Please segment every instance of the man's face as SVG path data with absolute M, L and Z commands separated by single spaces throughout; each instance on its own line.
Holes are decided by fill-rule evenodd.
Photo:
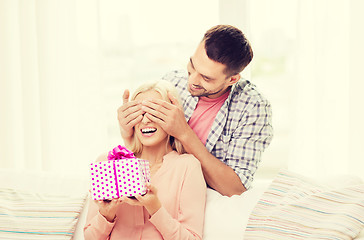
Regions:
M 202 97 L 201 96 L 212 98 L 216 98 L 224 94 L 227 90 L 229 86 L 236 82 L 235 79 L 236 75 L 232 77 L 228 77 L 224 72 L 225 68 L 224 64 L 209 59 L 206 53 L 204 46 L 204 42 L 201 42 L 197 48 L 194 54 L 190 59 L 187 68 L 189 76 L 188 81 L 188 89 L 192 96 Z

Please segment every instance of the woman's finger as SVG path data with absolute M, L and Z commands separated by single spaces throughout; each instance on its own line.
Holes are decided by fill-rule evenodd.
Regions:
M 142 196 L 138 194 L 136 194 L 135 197 L 139 202 L 143 202 L 143 196 Z
M 137 206 L 142 206 L 142 205 L 138 200 L 132 199 L 128 197 L 123 196 L 122 198 L 122 202 L 124 202 L 130 205 Z
M 153 185 L 149 183 L 147 183 L 147 187 L 149 190 L 151 192 L 155 194 L 157 193 L 157 188 Z

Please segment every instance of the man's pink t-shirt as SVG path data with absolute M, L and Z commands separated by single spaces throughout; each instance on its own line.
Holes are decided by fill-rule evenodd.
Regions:
M 200 97 L 196 107 L 188 123 L 191 128 L 192 128 L 203 144 L 206 144 L 206 141 L 211 128 L 215 118 L 218 112 L 225 101 L 228 98 L 230 91 L 228 91 L 217 98 L 213 99 L 205 97 Z

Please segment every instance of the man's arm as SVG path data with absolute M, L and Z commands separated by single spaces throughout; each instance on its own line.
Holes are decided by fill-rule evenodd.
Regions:
M 206 181 L 209 186 L 217 191 L 221 194 L 225 196 L 239 195 L 246 190 L 240 179 L 233 169 L 222 162 L 210 153 L 190 127 L 185 132 L 179 139 L 184 147 L 188 153 L 193 154 L 201 163 L 202 168 L 204 175 Z
M 222 162 L 211 154 L 206 148 L 195 133 L 189 126 L 185 118 L 181 107 L 177 105 L 176 99 L 170 95 L 170 98 L 173 104 L 159 100 L 143 101 L 142 104 L 143 105 L 142 110 L 146 112 L 148 118 L 157 123 L 169 134 L 180 140 L 187 152 L 194 155 L 201 163 L 201 164 L 205 179 L 208 185 L 223 195 L 231 196 L 234 195 L 239 195 L 246 190 L 238 176 L 233 169 Z

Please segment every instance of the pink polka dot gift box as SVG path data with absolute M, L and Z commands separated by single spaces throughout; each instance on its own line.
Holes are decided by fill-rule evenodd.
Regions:
M 90 164 L 91 176 L 91 195 L 94 200 L 101 200 L 117 198 L 124 196 L 132 197 L 137 194 L 144 195 L 147 191 L 146 183 L 150 181 L 150 176 L 149 161 L 136 158 L 133 153 L 124 147 L 119 145 L 108 153 L 108 161 L 97 162 Z

